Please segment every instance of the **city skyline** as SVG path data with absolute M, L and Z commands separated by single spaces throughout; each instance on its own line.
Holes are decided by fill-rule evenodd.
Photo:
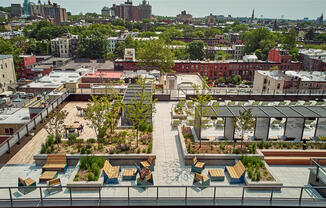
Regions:
M 296 0 L 298 1 L 288 0 L 283 1 L 279 0 L 274 1 L 266 0 L 261 1 L 253 0 L 242 1 L 238 0 L 228 0 L 230 1 L 220 0 L 216 1 L 210 0 L 204 0 L 200 2 L 193 0 L 188 0 L 186 5 L 183 0 L 177 2 L 170 0 L 151 0 L 149 1 L 153 8 L 153 14 L 163 16 L 175 16 L 184 10 L 196 17 L 203 17 L 207 16 L 211 13 L 215 15 L 222 15 L 226 16 L 230 14 L 234 17 L 250 17 L 251 15 L 252 9 L 255 9 L 255 14 L 256 18 L 260 18 L 293 19 L 302 19 L 307 17 L 311 20 L 315 19 L 323 13 L 326 13 L 326 2 L 321 0 Z M 91 2 L 88 0 L 69 0 L 71 1 L 63 0 L 53 1 L 74 14 L 93 12 L 100 14 L 101 9 L 105 6 L 112 6 L 112 4 L 119 4 L 125 2 L 122 0 L 116 0 L 112 1 L 100 0 L 95 2 Z M 9 1 L 7 0 L 0 5 L 3 6 L 10 6 L 11 3 L 18 3 L 22 4 L 23 0 L 17 0 Z M 137 5 L 143 0 L 134 0 L 133 3 Z M 75 7 L 77 3 L 80 7 Z M 295 8 L 292 7 L 295 3 Z M 36 3 L 38 1 L 31 1 Z

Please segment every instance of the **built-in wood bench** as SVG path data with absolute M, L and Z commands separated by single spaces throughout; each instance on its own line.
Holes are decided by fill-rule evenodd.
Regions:
M 270 165 L 311 165 L 311 158 L 313 157 L 298 157 L 280 156 L 267 156 L 269 157 L 264 157 L 265 162 Z M 321 160 L 320 163 L 322 165 L 326 165 L 326 160 Z M 326 157 L 319 157 L 322 158 L 326 159 Z
M 44 183 L 55 178 L 57 175 L 57 171 L 46 171 L 40 176 L 39 181 L 39 183 Z
M 113 184 L 118 184 L 118 178 L 120 170 L 120 166 L 113 166 L 106 160 L 104 164 L 103 170 L 104 176 L 104 180 L 106 183 Z
M 46 162 L 42 169 L 43 173 L 45 171 L 56 171 L 65 172 L 67 168 L 67 162 L 66 155 L 60 154 L 62 155 L 49 154 L 51 155 L 48 155 Z
M 124 180 L 134 180 L 136 179 L 137 169 L 135 168 L 133 169 L 126 169 L 123 171 L 122 178 Z
M 231 179 L 230 183 L 232 184 L 235 183 L 242 183 L 244 180 L 245 172 L 246 174 L 246 169 L 240 160 L 233 166 L 226 166 L 226 170 L 228 173 Z

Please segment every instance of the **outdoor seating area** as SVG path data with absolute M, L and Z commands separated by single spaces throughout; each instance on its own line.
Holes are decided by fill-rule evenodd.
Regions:
M 211 169 L 213 170 L 208 170 L 208 173 L 210 177 L 211 181 L 224 181 L 225 179 L 224 171 L 221 169 Z
M 153 176 L 152 172 L 150 171 L 148 167 L 144 168 L 139 171 L 139 177 L 137 179 L 137 186 L 143 186 L 154 185 Z
M 39 179 L 39 183 L 46 183 L 48 181 L 52 180 L 57 177 L 58 174 L 57 171 L 44 171 L 40 178 Z
M 227 166 L 226 165 L 225 170 L 229 175 L 231 179 L 230 184 L 232 184 L 243 183 L 246 171 L 246 169 L 240 160 L 233 166 Z
M 194 179 L 193 181 L 193 185 L 208 186 L 210 186 L 211 179 L 207 177 L 207 176 L 203 174 L 195 173 Z
M 147 161 L 143 161 L 140 163 L 140 167 L 143 168 L 144 168 L 148 167 L 150 171 L 154 171 L 154 161 L 152 157 L 148 157 Z
M 129 180 L 133 181 L 131 180 L 136 180 L 136 176 L 138 171 L 136 170 L 138 169 L 135 168 L 131 169 L 125 169 L 122 174 L 122 180 L 126 180 L 125 181 Z
M 52 194 L 58 192 L 62 191 L 62 186 L 60 178 L 58 178 L 51 180 L 47 181 L 47 185 L 49 186 L 47 189 L 48 193 Z
M 45 171 L 52 171 L 65 172 L 68 166 L 67 163 L 66 155 L 61 154 L 57 155 L 53 154 L 51 154 L 47 156 L 47 159 L 45 164 L 42 169 L 43 173 Z

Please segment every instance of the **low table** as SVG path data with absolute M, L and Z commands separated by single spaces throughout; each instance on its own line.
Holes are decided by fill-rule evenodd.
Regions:
M 44 183 L 55 178 L 57 175 L 57 171 L 46 171 L 40 176 L 39 181 L 39 183 Z
M 136 180 L 136 176 L 137 170 L 136 168 L 134 169 L 126 169 L 123 171 L 122 178 L 124 180 Z
M 211 169 L 213 170 L 208 170 L 208 173 L 211 179 L 211 181 L 224 181 L 225 177 L 224 172 L 222 169 Z

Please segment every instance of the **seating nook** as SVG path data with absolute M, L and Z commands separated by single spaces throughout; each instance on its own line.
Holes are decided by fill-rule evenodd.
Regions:
M 120 170 L 120 166 L 113 166 L 110 164 L 108 160 L 106 160 L 104 164 L 103 171 L 104 179 L 104 183 L 111 184 L 117 184 L 119 183 L 118 178 Z
M 194 172 L 200 173 L 204 170 L 205 166 L 205 163 L 201 162 L 198 162 L 197 157 L 194 157 L 192 165 L 192 167 L 191 171 Z
M 200 174 L 196 172 L 194 177 L 193 184 L 193 185 L 197 184 L 201 186 L 210 186 L 210 181 L 212 180 L 205 175 L 204 174 Z
M 31 178 L 30 177 L 25 180 L 20 177 L 18 179 L 18 191 L 24 194 L 24 195 L 31 192 L 32 190 L 33 192 L 36 188 L 36 181 Z
M 68 166 L 67 163 L 66 155 L 60 154 L 62 155 L 49 154 L 51 155 L 48 155 L 46 162 L 42 169 L 42 172 L 47 171 L 54 171 L 65 172 Z
M 227 171 L 231 179 L 230 183 L 233 184 L 239 183 L 243 183 L 246 171 L 246 169 L 240 160 L 233 166 L 226 166 L 225 170 Z

